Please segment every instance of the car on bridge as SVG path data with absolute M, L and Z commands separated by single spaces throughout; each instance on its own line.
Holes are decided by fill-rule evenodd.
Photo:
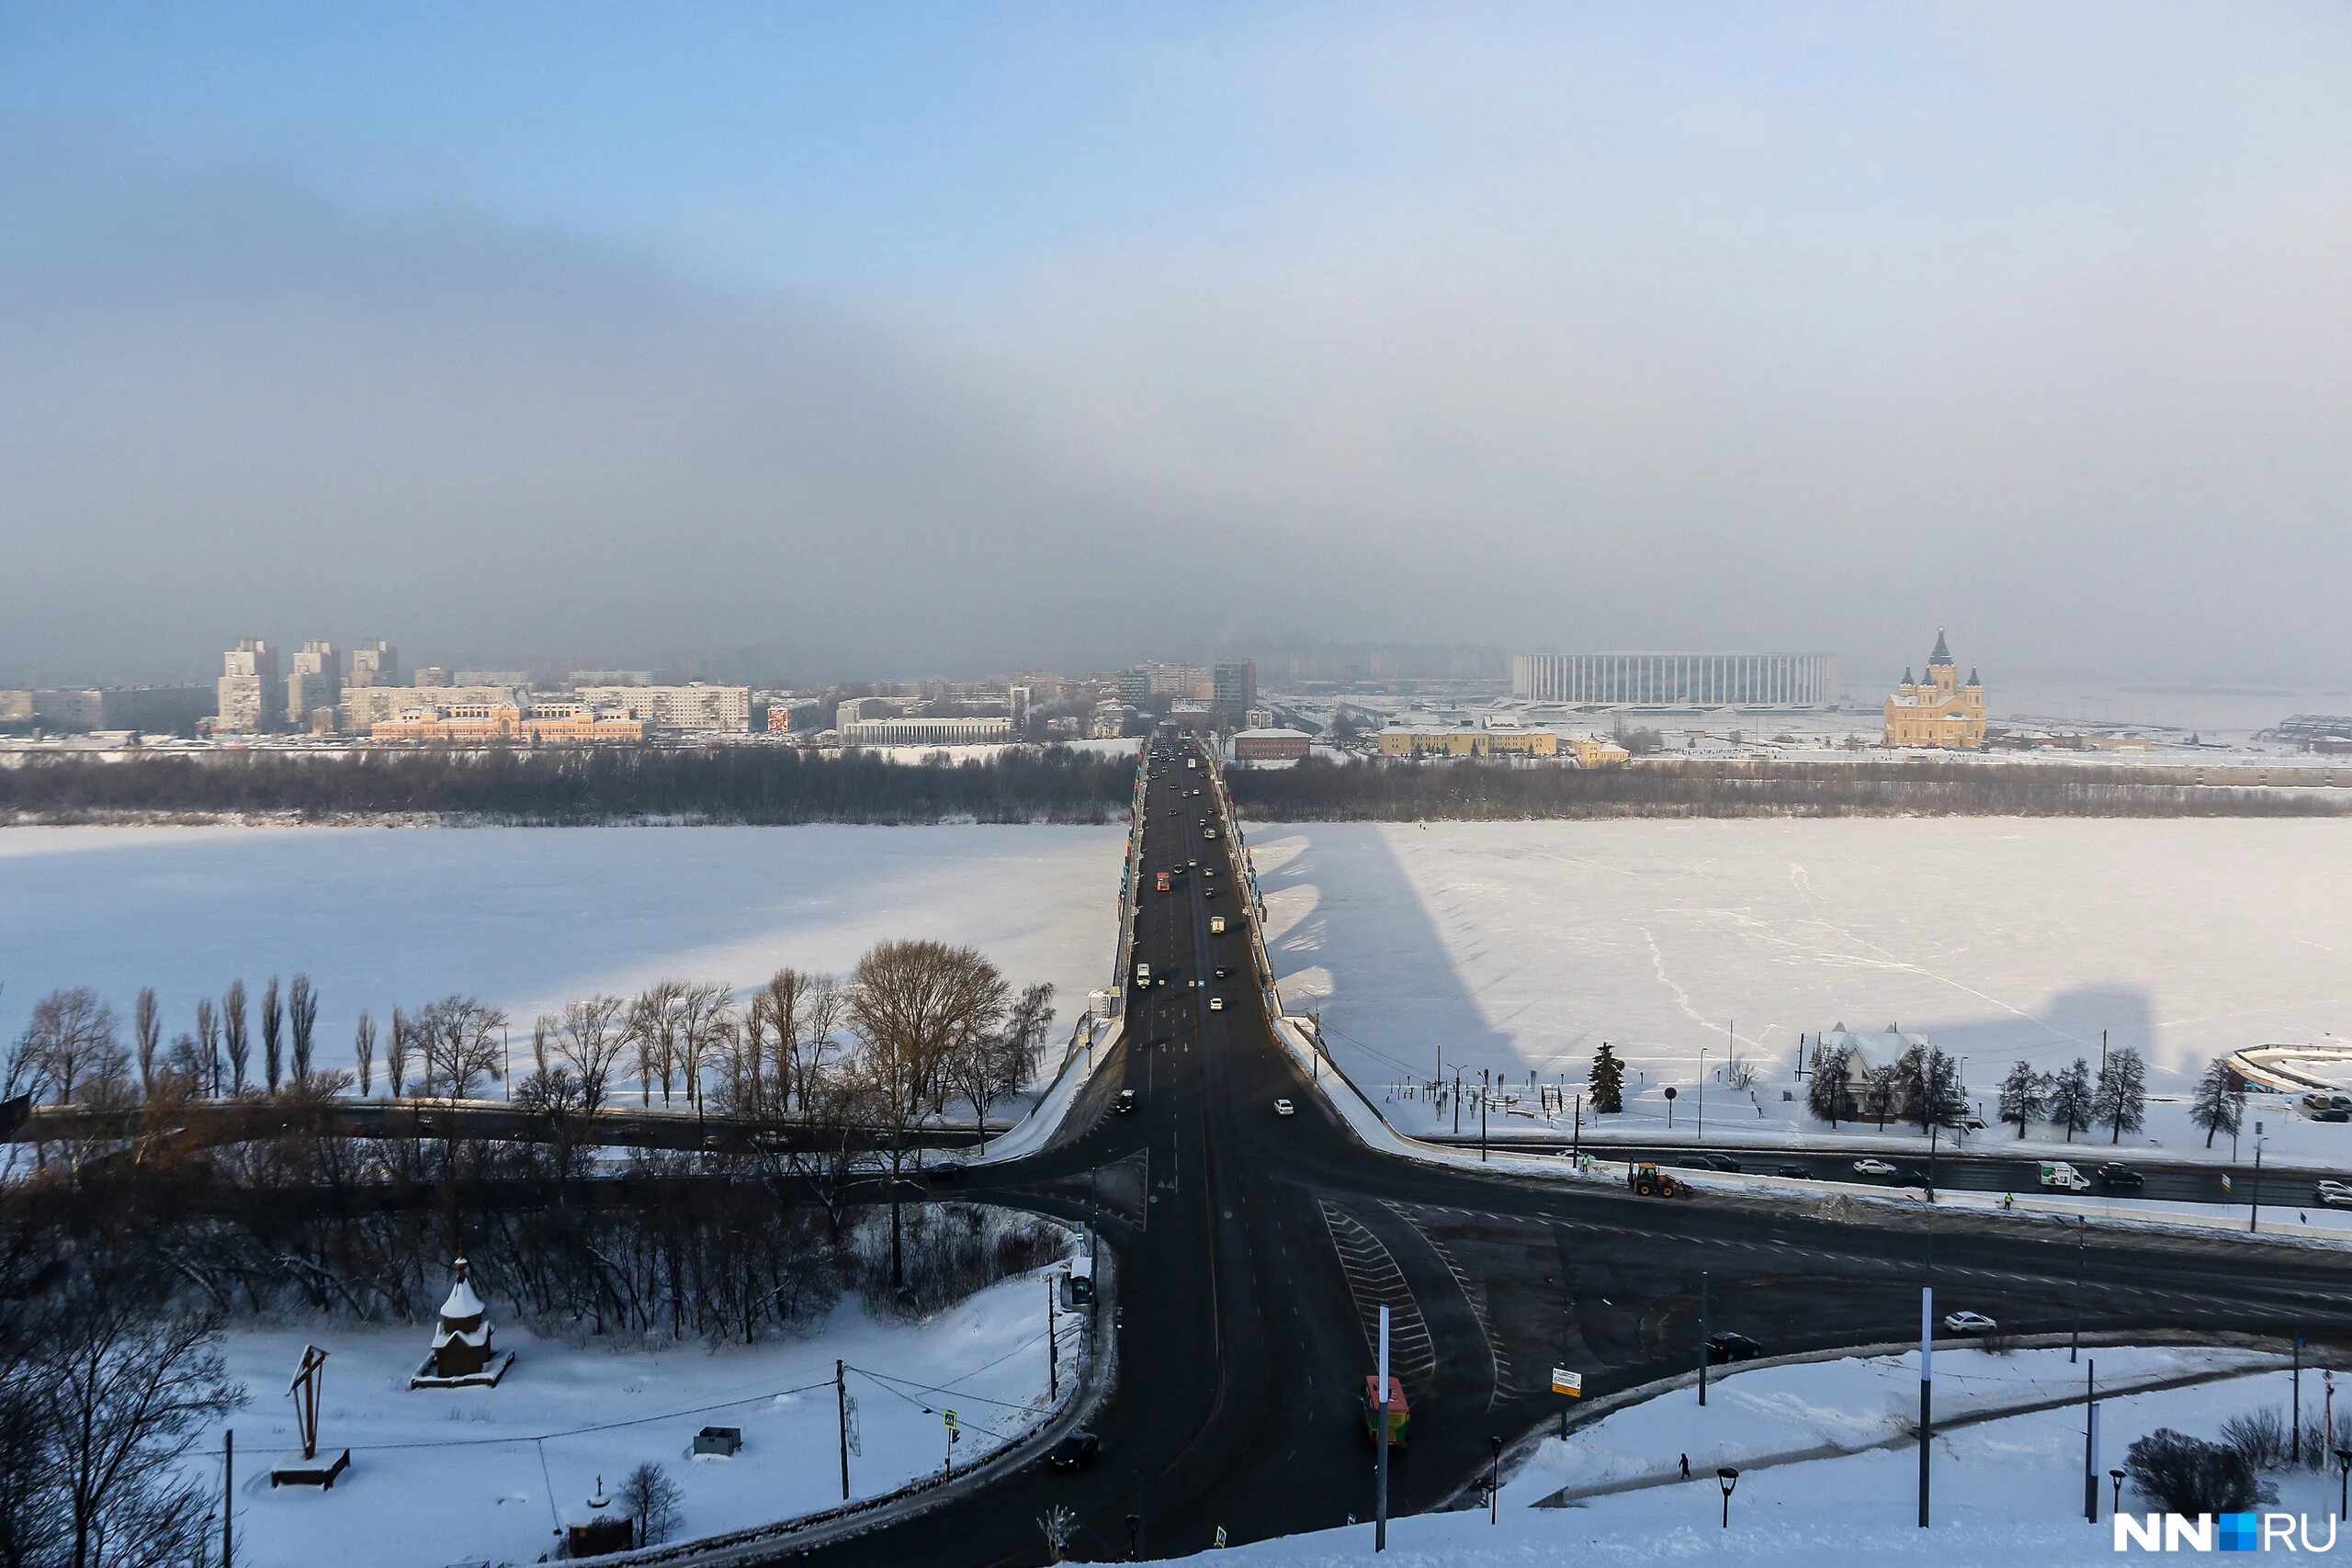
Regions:
M 1208 1002 L 1209 1011 L 1222 1011 L 1224 1008 L 1224 998 L 1220 996 L 1212 996 Z
M 1114 1100 L 1114 1111 L 1119 1114 L 1129 1114 L 1136 1108 L 1136 1092 L 1131 1089 L 1122 1089 Z
M 1295 1105 L 1288 1098 L 1277 1098 L 1273 1103 L 1275 1112 L 1278 1116 L 1288 1117 L 1295 1114 Z
M 1164 870 L 1157 873 L 1156 891 L 1164 894 L 1170 891 L 1170 874 L 1169 871 Z

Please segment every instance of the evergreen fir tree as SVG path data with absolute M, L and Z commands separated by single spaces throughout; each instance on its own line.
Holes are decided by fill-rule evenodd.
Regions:
M 1605 1040 L 1596 1054 L 1589 1077 L 1589 1090 L 1592 1107 L 1597 1113 L 1617 1113 L 1623 1111 L 1623 1065 Z

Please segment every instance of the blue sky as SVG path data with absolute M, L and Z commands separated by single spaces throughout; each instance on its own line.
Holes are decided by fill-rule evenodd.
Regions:
M 0 1 L 0 270 L 25 352 L 0 368 L 0 502 L 41 521 L 30 562 L 71 583 L 154 538 L 208 588 L 218 623 L 152 614 L 119 632 L 65 616 L 0 629 L 0 682 L 41 654 L 166 671 L 249 627 L 294 637 L 305 615 L 489 660 L 575 630 L 441 602 L 411 580 L 361 592 L 351 544 L 412 526 L 514 564 L 564 553 L 593 596 L 635 530 L 676 527 L 753 581 L 819 562 L 848 582 L 940 569 L 939 594 L 984 579 L 1024 615 L 941 614 L 894 645 L 854 591 L 779 635 L 754 600 L 617 602 L 582 657 L 653 660 L 706 637 L 856 662 L 884 647 L 917 669 L 994 659 L 1105 660 L 1192 640 L 1395 632 L 1561 645 L 1789 646 L 1826 622 L 1851 664 L 1897 666 L 1937 620 L 1971 626 L 1988 663 L 2045 675 L 2145 663 L 2279 673 L 2352 659 L 2304 584 L 2352 565 L 2330 498 L 2350 482 L 2342 276 L 2352 268 L 2352 16 L 2339 5 L 1182 6 L 29 6 Z M 1193 583 L 1216 613 L 1037 616 L 1090 581 L 1089 550 L 1129 551 L 1174 517 L 1269 568 L 1250 591 Z M 2277 593 L 2288 626 L 2249 649 L 2226 604 Z M 1306 615 L 1273 584 L 1328 577 Z M 1964 535 L 1987 566 L 1948 558 Z

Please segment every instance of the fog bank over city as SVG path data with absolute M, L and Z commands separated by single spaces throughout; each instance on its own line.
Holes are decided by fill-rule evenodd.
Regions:
M 2352 111 L 2346 33 L 2311 7 L 2190 13 L 1983 11 L 1930 24 L 1834 8 L 1753 15 L 1673 47 L 1635 11 L 1465 22 L 1368 10 L 1270 14 L 1103 39 L 1099 19 L 973 43 L 1007 100 L 1035 81 L 1099 78 L 1048 126 L 970 119 L 902 57 L 861 61 L 854 132 L 715 110 L 779 60 L 808 69 L 842 40 L 763 35 L 683 79 L 602 100 L 581 89 L 616 66 L 560 51 L 537 66 L 571 89 L 565 112 L 526 126 L 535 90 L 448 44 L 446 112 L 379 119 L 215 37 L 217 85 L 166 52 L 96 86 L 69 70 L 71 28 L 38 30 L 8 68 L 0 203 L 0 493 L 12 592 L 0 626 L 0 683 L 208 677 L 233 638 L 377 637 L 452 662 L 652 665 L 743 649 L 805 678 L 1107 666 L 1146 654 L 1329 637 L 1587 648 L 1825 648 L 1858 672 L 1900 668 L 1948 621 L 1991 674 L 2248 683 L 2341 675 L 2352 481 Z M 278 98 L 231 103 L 244 71 Z M 396 49 L 370 69 L 427 72 Z

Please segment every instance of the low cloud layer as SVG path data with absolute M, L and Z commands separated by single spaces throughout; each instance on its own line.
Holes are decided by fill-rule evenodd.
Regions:
M 0 186 L 0 491 L 10 591 L 0 626 L 0 681 L 205 676 L 227 637 L 391 637 L 415 660 L 649 664 L 742 649 L 795 676 L 980 671 L 1325 637 L 1570 647 L 1826 648 L 1871 673 L 1917 658 L 1942 620 L 1962 659 L 1997 675 L 2305 682 L 2346 679 L 2352 481 L 2352 112 L 2324 88 L 2343 41 L 2312 52 L 2288 25 L 2217 40 L 2197 30 L 2054 37 L 2025 13 L 1977 12 L 1932 70 L 1882 39 L 1902 78 L 1815 81 L 1823 28 L 1747 28 L 1738 60 L 1663 65 L 1405 11 L 1339 28 L 1266 26 L 1153 60 L 1143 100 L 1232 114 L 1228 197 L 1185 191 L 1186 212 L 992 234 L 953 288 L 845 282 L 838 255 L 793 288 L 695 261 L 690 244 L 462 207 L 331 197 L 312 173 L 17 143 Z

